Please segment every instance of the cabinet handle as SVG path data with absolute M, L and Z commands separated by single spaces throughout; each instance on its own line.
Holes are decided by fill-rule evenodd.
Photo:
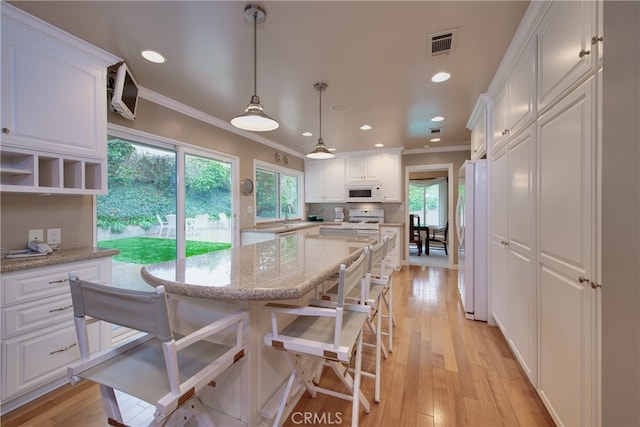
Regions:
M 55 309 L 49 310 L 49 313 L 51 313 L 68 310 L 69 309 L 73 307 L 73 305 L 69 305 L 61 307 Z
M 69 345 L 68 346 L 61 349 L 55 350 L 51 352 L 50 351 L 50 355 L 67 351 L 72 348 L 76 346 L 77 344 L 78 343 L 73 343 Z
M 4 127 L 2 128 L 2 132 L 6 134 L 10 134 L 10 130 L 11 129 Z
M 591 44 L 594 45 L 598 43 L 603 41 L 603 37 L 602 36 L 598 37 L 599 36 L 593 36 L 591 40 Z
M 501 241 L 501 245 L 504 247 L 508 246 L 510 244 L 506 241 Z
M 581 283 L 589 283 L 590 281 L 589 279 L 582 276 L 579 276 L 578 278 L 578 282 Z
M 63 283 L 68 281 L 68 277 L 67 279 L 62 279 L 51 281 L 49 281 L 49 284 Z
M 602 288 L 602 285 L 595 282 L 591 281 L 591 285 L 592 289 L 596 290 L 597 289 Z
M 506 135 L 510 134 L 509 133 L 509 129 L 505 129 L 502 133 L 503 136 Z
M 590 54 L 591 53 L 590 50 L 584 50 L 584 49 L 579 52 L 579 57 L 581 58 L 585 56 Z

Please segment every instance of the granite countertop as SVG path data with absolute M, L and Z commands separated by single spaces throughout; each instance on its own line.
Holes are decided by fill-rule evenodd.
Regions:
M 168 292 L 194 297 L 225 301 L 252 300 L 270 301 L 292 299 L 301 297 L 338 271 L 340 264 L 347 264 L 356 259 L 367 245 L 376 241 L 366 238 L 349 238 L 314 235 L 304 236 L 293 234 L 277 239 L 259 243 L 143 267 L 141 273 L 144 280 L 152 286 L 164 285 Z
M 90 247 L 80 247 L 76 248 L 62 249 L 46 255 L 38 257 L 10 259 L 2 259 L 0 267 L 0 272 L 4 273 L 9 272 L 54 265 L 114 256 L 121 252 L 116 249 L 109 249 Z
M 307 228 L 330 224 L 335 224 L 322 221 L 293 221 L 288 224 L 279 223 L 275 223 L 270 226 L 263 226 L 245 229 L 242 229 L 241 232 L 252 232 L 271 233 L 275 233 L 277 234 L 289 232 Z

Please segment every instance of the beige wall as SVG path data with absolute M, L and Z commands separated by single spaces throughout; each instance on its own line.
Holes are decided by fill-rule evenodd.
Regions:
M 1 193 L 0 198 L 1 231 L 0 238 L 2 248 L 9 249 L 26 248 L 28 229 L 43 229 L 45 241 L 47 228 L 61 228 L 62 246 L 67 247 L 92 246 L 93 240 L 93 197 L 89 196 L 37 195 L 23 194 Z
M 602 424 L 609 426 L 640 426 L 640 175 L 640 36 L 640 2 L 624 2 L 606 1 L 604 5 L 604 44 L 602 157 L 602 305 Z
M 28 229 L 61 228 L 63 247 L 89 246 L 93 244 L 93 196 L 66 196 L 54 195 L 50 196 L 3 193 L 0 196 L 0 243 L 3 248 L 14 249 L 26 246 Z M 225 153 L 239 158 L 239 173 L 240 179 L 253 176 L 253 158 L 298 170 L 303 170 L 304 160 L 288 154 L 289 164 L 276 163 L 275 156 L 276 150 L 233 133 L 184 115 L 145 100 L 141 98 L 135 122 L 127 120 L 115 113 L 109 113 L 109 122 L 189 144 Z M 247 206 L 253 205 L 253 197 L 240 194 L 240 228 L 251 227 L 253 223 L 253 215 L 247 214 Z

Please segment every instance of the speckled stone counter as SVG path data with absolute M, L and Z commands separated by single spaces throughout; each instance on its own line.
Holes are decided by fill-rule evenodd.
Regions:
M 105 257 L 110 257 L 121 253 L 116 249 L 109 249 L 89 247 L 74 248 L 64 249 L 39 257 L 11 259 L 2 259 L 0 263 L 0 272 L 4 273 L 9 272 L 67 263 L 87 260 Z
M 248 301 L 255 300 L 266 301 L 291 299 L 301 297 L 337 271 L 341 263 L 350 263 L 360 255 L 366 245 L 376 241 L 365 238 L 345 238 L 315 235 L 305 236 L 293 234 L 277 239 L 231 249 L 143 267 L 141 273 L 144 280 L 152 286 L 164 285 L 168 292 L 193 297 L 226 301 Z

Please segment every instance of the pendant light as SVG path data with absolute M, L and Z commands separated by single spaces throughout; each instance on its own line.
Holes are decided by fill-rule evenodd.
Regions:
M 255 4 L 248 4 L 244 10 L 244 15 L 246 20 L 253 23 L 254 27 L 254 92 L 244 114 L 235 117 L 231 120 L 231 124 L 236 127 L 244 130 L 255 131 L 268 131 L 278 129 L 279 123 L 265 114 L 259 98 L 257 95 L 257 23 L 263 23 L 266 19 L 266 15 L 265 11 Z
M 327 149 L 322 138 L 322 104 L 321 97 L 322 91 L 326 90 L 327 84 L 323 82 L 319 82 L 314 84 L 314 88 L 319 92 L 319 137 L 318 142 L 313 151 L 305 156 L 308 158 L 315 159 L 327 159 L 335 157 L 335 155 Z

